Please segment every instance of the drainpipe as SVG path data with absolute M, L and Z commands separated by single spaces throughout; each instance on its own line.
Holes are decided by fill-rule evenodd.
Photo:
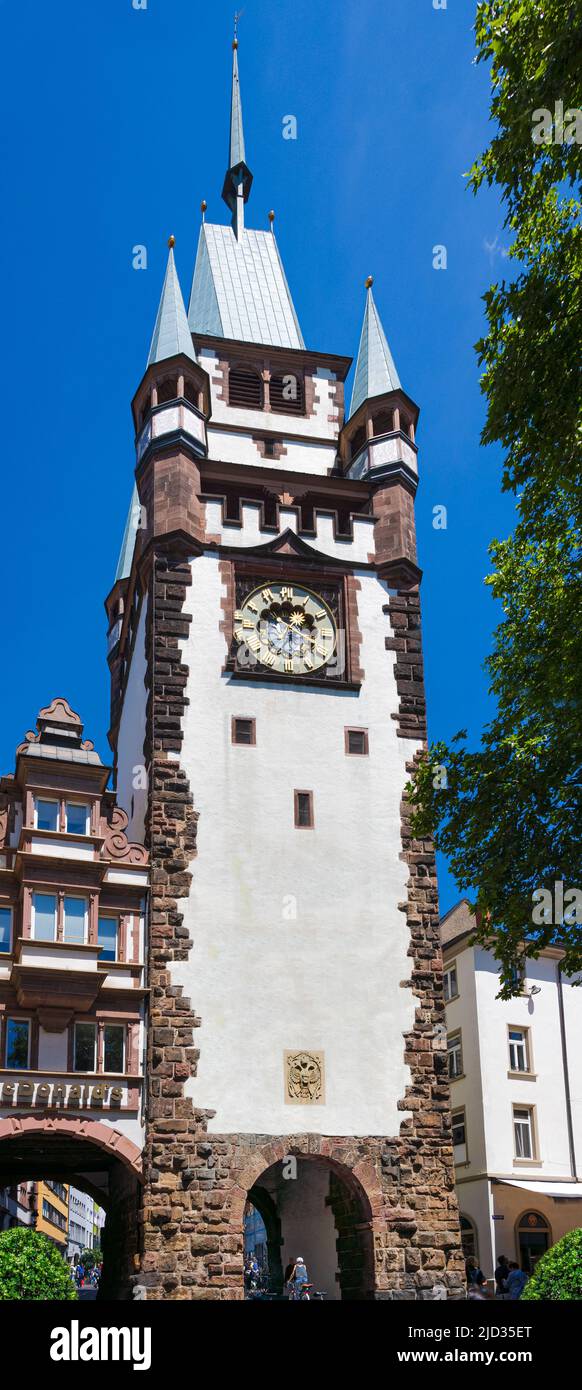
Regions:
M 565 1019 L 562 970 L 561 961 L 558 961 L 556 969 L 561 1042 L 566 1106 L 566 1111 L 571 1174 L 572 1180 L 577 1181 L 576 1153 L 575 1148 L 570 1086 Z

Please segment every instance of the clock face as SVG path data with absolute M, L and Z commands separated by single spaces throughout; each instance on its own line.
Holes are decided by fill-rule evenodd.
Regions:
M 319 596 L 301 585 L 278 584 L 274 582 L 256 588 L 247 595 L 242 606 L 235 612 L 234 635 L 237 643 L 250 649 L 260 664 L 273 671 L 284 674 L 310 674 L 325 665 L 336 651 L 337 629 L 330 607 Z

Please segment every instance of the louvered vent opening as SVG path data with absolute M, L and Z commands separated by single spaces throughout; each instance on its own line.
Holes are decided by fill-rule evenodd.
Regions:
M 351 457 L 354 458 L 366 442 L 366 430 L 364 426 L 360 426 L 355 432 L 351 440 Z
M 177 395 L 177 383 L 175 378 L 166 378 L 158 385 L 158 404 L 166 403 L 176 399 Z
M 304 383 L 302 378 L 290 371 L 277 376 L 272 376 L 270 380 L 270 397 L 271 409 L 277 412 L 294 415 L 304 415 Z
M 229 405 L 248 408 L 262 409 L 262 383 L 260 378 L 254 370 L 243 368 L 231 368 L 229 374 Z
M 374 435 L 380 435 L 388 433 L 392 431 L 394 427 L 394 419 L 392 411 L 384 411 L 373 417 L 373 431 Z

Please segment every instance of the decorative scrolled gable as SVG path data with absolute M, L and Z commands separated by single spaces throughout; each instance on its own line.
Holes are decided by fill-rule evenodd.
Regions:
M 148 851 L 141 845 L 129 842 L 125 833 L 128 822 L 128 817 L 121 807 L 116 806 L 101 820 L 101 832 L 104 838 L 104 842 L 101 854 L 103 859 L 107 859 L 124 862 L 133 865 L 146 865 L 148 861 Z

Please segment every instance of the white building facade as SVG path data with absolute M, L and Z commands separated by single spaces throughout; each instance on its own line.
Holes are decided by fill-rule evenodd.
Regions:
M 566 1232 L 582 1224 L 582 1016 L 579 977 L 565 978 L 561 971 L 561 953 L 556 949 L 546 949 L 537 960 L 524 958 L 520 995 L 508 1001 L 499 999 L 499 965 L 492 952 L 470 942 L 475 923 L 465 899 L 447 914 L 441 924 L 447 1021 L 447 1038 L 456 1182 L 465 1254 L 475 1254 L 486 1277 L 491 1277 L 500 1254 L 516 1261 L 530 1274 L 540 1256 Z

